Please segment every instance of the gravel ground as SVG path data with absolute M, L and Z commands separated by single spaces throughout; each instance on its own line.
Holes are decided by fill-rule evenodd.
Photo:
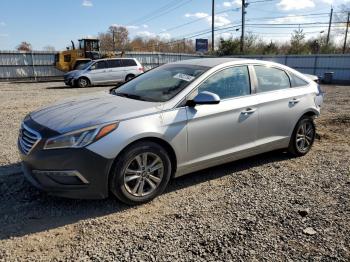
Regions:
M 61 83 L 19 84 L 0 83 L 0 137 L 1 141 L 0 164 L 0 202 L 0 261 L 197 261 L 346 261 L 350 260 L 350 119 L 350 87 L 330 86 L 325 87 L 327 94 L 322 116 L 316 120 L 320 137 L 309 154 L 300 158 L 291 158 L 283 152 L 273 152 L 198 172 L 172 181 L 164 194 L 150 203 L 136 207 L 129 207 L 117 202 L 114 198 L 96 201 L 68 200 L 49 196 L 36 190 L 26 182 L 16 168 L 19 160 L 16 149 L 17 130 L 21 119 L 30 111 L 61 98 L 98 90 L 104 90 L 108 87 L 99 87 L 88 89 L 63 89 Z M 16 170 L 17 175 L 5 175 Z

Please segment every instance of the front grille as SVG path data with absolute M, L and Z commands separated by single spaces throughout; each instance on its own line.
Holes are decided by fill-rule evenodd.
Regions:
M 23 153 L 27 155 L 29 154 L 31 150 L 35 147 L 38 142 L 40 141 L 41 137 L 39 133 L 31 129 L 24 124 L 22 123 L 19 133 L 19 141 L 20 147 Z

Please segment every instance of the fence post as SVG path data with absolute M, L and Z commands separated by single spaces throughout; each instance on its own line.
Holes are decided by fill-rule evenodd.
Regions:
M 318 58 L 318 57 L 317 53 L 315 56 L 314 63 L 313 74 L 316 75 L 316 70 Z
M 37 81 L 37 77 L 35 67 L 34 58 L 33 51 L 31 51 L 31 56 L 32 66 L 33 74 L 35 81 Z

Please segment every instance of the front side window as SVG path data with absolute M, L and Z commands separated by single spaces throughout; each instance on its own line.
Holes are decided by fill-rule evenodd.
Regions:
M 174 97 L 203 73 L 209 69 L 208 67 L 193 65 L 169 64 L 171 65 L 164 65 L 149 71 L 113 90 L 112 94 L 133 99 L 158 102 L 164 102 L 169 100 Z
M 208 91 L 217 94 L 222 99 L 231 98 L 240 96 L 249 95 L 250 93 L 250 84 L 248 68 L 247 66 L 237 66 L 222 70 L 207 79 L 199 88 L 198 92 Z
M 99 61 L 97 62 L 91 66 L 91 70 L 102 69 L 107 68 L 107 64 L 106 61 Z
M 290 80 L 287 74 L 283 70 L 271 67 L 263 66 L 258 65 L 260 66 L 254 66 L 255 71 L 257 78 L 258 81 L 257 90 L 258 93 L 263 92 L 273 91 L 283 89 L 289 88 L 291 87 Z

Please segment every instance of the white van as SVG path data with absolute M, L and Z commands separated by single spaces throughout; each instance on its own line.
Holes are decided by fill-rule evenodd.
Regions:
M 83 65 L 77 70 L 69 72 L 64 75 L 64 81 L 66 85 L 71 86 L 78 86 L 84 88 L 93 85 L 99 84 L 114 83 L 128 81 L 138 75 L 144 72 L 144 69 L 140 62 L 133 58 L 114 58 L 112 59 L 103 59 L 95 60 Z

